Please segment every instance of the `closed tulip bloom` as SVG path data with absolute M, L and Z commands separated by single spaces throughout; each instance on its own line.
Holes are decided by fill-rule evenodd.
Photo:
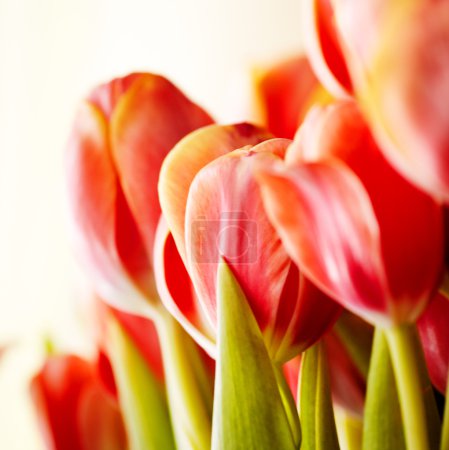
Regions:
M 449 319 L 449 300 L 443 293 L 437 293 L 430 303 L 418 322 L 418 328 L 422 343 L 429 373 L 432 383 L 442 394 L 446 394 L 446 387 L 449 371 L 449 331 L 448 327 Z
M 211 126 L 190 135 L 178 144 L 169 155 L 162 168 L 159 188 L 162 210 L 195 291 L 187 303 L 180 296 L 168 295 L 174 290 L 168 286 L 164 277 L 157 277 L 161 295 L 168 308 L 185 322 L 190 314 L 199 319 L 190 325 L 195 329 L 204 322 L 209 325 L 199 330 L 199 334 L 214 340 L 217 320 L 216 283 L 218 265 L 223 258 L 230 267 L 243 290 L 264 336 L 271 357 L 277 361 L 285 361 L 314 343 L 334 321 L 340 308 L 305 278 L 287 254 L 280 240 L 265 214 L 259 190 L 254 175 L 254 167 L 261 161 L 282 160 L 290 141 L 283 139 L 267 139 L 266 133 L 249 125 L 241 124 L 227 127 Z M 155 246 L 160 249 L 158 267 L 164 264 L 164 246 Z M 177 210 L 173 210 L 174 198 L 179 202 Z M 199 313 L 192 314 L 192 308 Z M 164 240 L 170 245 L 169 239 Z
M 390 166 L 381 153 L 356 105 L 351 101 L 343 101 L 333 105 L 312 111 L 297 134 L 297 139 L 287 152 L 286 163 L 272 160 L 259 168 L 258 176 L 267 213 L 280 235 L 289 254 L 307 276 L 320 288 L 347 308 L 371 323 L 383 326 L 414 322 L 424 310 L 440 279 L 443 260 L 443 228 L 442 209 L 429 197 L 408 182 Z
M 35 408 L 38 415 L 40 427 L 48 450 L 102 450 L 106 449 L 115 450 L 125 450 L 127 446 L 126 436 L 121 416 L 116 399 L 111 395 L 101 382 L 95 365 L 74 355 L 61 355 L 49 357 L 42 368 L 31 382 L 31 393 Z
M 107 301 L 122 309 L 141 314 L 152 315 L 151 304 L 155 305 L 156 299 L 152 269 L 152 257 L 154 237 L 160 214 L 160 208 L 157 193 L 157 181 L 162 161 L 171 148 L 185 135 L 196 128 L 211 123 L 211 118 L 201 109 L 184 96 L 174 85 L 164 78 L 153 74 L 138 73 L 114 80 L 95 89 L 81 106 L 75 121 L 67 152 L 66 167 L 68 182 L 72 231 L 75 249 L 80 260 L 90 275 L 96 292 Z

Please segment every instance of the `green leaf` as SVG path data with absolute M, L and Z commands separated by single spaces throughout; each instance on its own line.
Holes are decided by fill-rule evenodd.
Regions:
M 130 443 L 129 446 L 130 450 L 170 450 L 175 448 L 172 430 L 163 386 L 154 377 L 140 352 L 114 317 L 109 316 L 108 321 L 109 352 L 118 389 L 120 406 L 124 417 L 125 425 Z
M 302 435 L 302 445 L 301 450 L 334 450 L 339 448 L 332 403 L 327 360 L 323 344 L 319 342 L 304 352 L 301 363 L 300 376 L 298 387 L 298 398 L 299 404 Z
M 212 441 L 212 450 L 292 450 L 300 447 L 295 443 L 286 413 L 284 409 L 273 368 L 259 328 L 244 294 L 226 263 L 221 262 L 218 269 L 217 292 L 218 314 L 218 347 Z
M 365 406 L 364 421 L 363 450 L 406 450 L 403 431 L 403 427 L 397 389 L 387 340 L 383 331 L 376 329 L 374 338 L 373 349 L 368 377 L 367 394 Z

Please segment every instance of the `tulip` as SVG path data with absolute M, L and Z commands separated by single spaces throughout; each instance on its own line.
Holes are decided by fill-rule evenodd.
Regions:
M 50 450 L 104 450 L 105 448 L 113 450 L 125 450 L 127 446 L 126 437 L 120 412 L 116 401 L 107 391 L 99 380 L 95 364 L 73 355 L 50 356 L 41 369 L 31 382 L 31 394 L 39 418 L 40 428 L 45 439 L 46 447 Z
M 428 306 L 418 322 L 418 328 L 424 351 L 430 377 L 433 384 L 442 394 L 446 394 L 446 387 L 449 370 L 449 332 L 448 328 L 449 318 L 449 300 L 445 295 L 439 292 L 435 296 Z
M 267 213 L 280 235 L 290 255 L 307 276 L 322 290 L 336 299 L 344 306 L 373 324 L 385 326 L 389 324 L 412 323 L 419 317 L 440 280 L 443 256 L 443 237 L 442 210 L 435 202 L 400 176 L 385 160 L 374 141 L 356 105 L 350 100 L 312 111 L 299 131 L 297 140 L 288 150 L 285 164 L 274 160 L 259 169 L 258 176 Z
M 292 139 L 297 129 L 311 106 L 318 102 L 322 103 L 331 98 L 318 81 L 314 74 L 307 58 L 303 56 L 296 56 L 273 66 L 262 72 L 255 80 L 255 90 L 262 119 L 268 130 L 278 137 Z
M 212 121 L 204 111 L 189 100 L 174 85 L 164 78 L 153 74 L 138 73 L 114 80 L 95 89 L 81 106 L 76 118 L 67 153 L 67 169 L 72 231 L 76 253 L 90 275 L 96 292 L 109 303 L 127 311 L 154 317 L 154 307 L 158 302 L 154 287 L 152 255 L 155 232 L 160 215 L 160 209 L 157 193 L 157 181 L 161 164 L 168 151 L 187 133 Z
M 323 84 L 334 93 L 337 91 L 321 73 L 331 73 L 330 78 L 340 80 L 341 70 L 337 67 L 345 65 L 349 70 L 354 92 L 372 127 L 376 138 L 389 162 L 408 179 L 440 201 L 448 202 L 449 198 L 449 159 L 446 155 L 449 141 L 449 117 L 446 111 L 446 101 L 448 97 L 449 57 L 449 5 L 445 2 L 433 2 L 429 0 L 415 0 L 407 2 L 392 2 L 384 0 L 369 0 L 365 2 L 336 0 L 332 3 L 334 7 L 323 7 L 329 0 L 307 0 L 308 10 L 316 13 L 314 22 L 308 34 L 310 43 L 307 47 L 313 65 Z M 323 55 L 334 54 L 339 64 L 332 64 Z M 331 32 L 324 24 L 332 22 Z M 342 83 L 336 85 L 343 92 Z M 335 41 L 339 51 L 335 52 Z
M 285 251 L 279 238 L 267 218 L 253 172 L 256 164 L 261 161 L 281 161 L 290 141 L 283 139 L 268 139 L 264 131 L 247 124 L 230 126 L 210 126 L 189 135 L 174 148 L 165 161 L 161 171 L 159 190 L 162 210 L 173 237 L 173 241 L 161 230 L 161 243 L 155 246 L 156 279 L 161 297 L 167 307 L 182 324 L 190 323 L 186 330 L 196 337 L 200 345 L 212 341 L 208 347 L 212 355 L 217 323 L 217 310 L 216 288 L 218 264 L 223 257 L 243 290 L 264 337 L 271 357 L 276 361 L 285 361 L 314 343 L 336 319 L 340 309 L 304 277 Z M 193 292 L 187 282 L 185 288 L 178 284 L 178 278 L 169 280 L 166 268 L 176 258 L 182 258 L 186 271 L 179 279 L 186 281 L 189 273 L 195 292 L 190 295 L 178 295 Z M 180 253 L 177 257 L 173 247 L 174 241 Z M 175 266 L 181 266 L 179 259 Z
M 258 177 L 267 213 L 281 237 L 288 252 L 303 271 L 317 286 L 348 309 L 373 324 L 386 329 L 398 386 L 407 444 L 417 449 L 428 449 L 428 438 L 424 400 L 421 389 L 420 368 L 424 363 L 421 359 L 413 325 L 425 308 L 440 280 L 443 264 L 443 210 L 434 200 L 412 185 L 390 166 L 381 153 L 356 105 L 351 100 L 312 111 L 297 134 L 297 140 L 288 150 L 285 164 L 278 161 L 267 161 L 259 168 Z

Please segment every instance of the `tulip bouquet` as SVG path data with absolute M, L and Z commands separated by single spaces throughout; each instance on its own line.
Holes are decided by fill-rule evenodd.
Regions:
M 66 167 L 73 247 L 92 285 L 98 356 L 91 361 L 72 355 L 51 354 L 30 386 L 48 449 L 249 450 L 402 450 L 449 450 L 449 406 L 443 408 L 449 368 L 449 314 L 445 204 L 449 197 L 449 2 L 420 0 L 398 1 L 305 0 L 303 13 L 306 53 L 261 72 L 254 81 L 254 101 L 261 123 L 219 124 L 163 76 L 137 72 L 95 88 L 79 109 L 67 149 Z

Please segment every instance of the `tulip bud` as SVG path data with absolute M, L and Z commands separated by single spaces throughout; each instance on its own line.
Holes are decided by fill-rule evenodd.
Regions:
M 443 226 L 442 209 L 429 197 L 402 178 L 385 160 L 374 141 L 357 107 L 351 102 L 341 102 L 325 108 L 312 111 L 299 131 L 296 142 L 289 148 L 286 158 L 287 164 L 273 160 L 260 168 L 258 176 L 267 213 L 280 235 L 289 254 L 307 276 L 321 289 L 348 309 L 371 323 L 384 326 L 415 321 L 424 309 L 440 279 L 443 260 Z
M 113 450 L 123 450 L 127 449 L 126 436 L 120 412 L 116 400 L 109 395 L 98 378 L 95 365 L 74 355 L 62 355 L 49 357 L 40 371 L 33 379 L 31 383 L 31 394 L 39 419 L 40 426 L 48 449 L 83 450 L 102 450 L 106 448 Z
M 154 237 L 160 213 L 157 191 L 157 182 L 162 161 L 171 148 L 187 133 L 212 121 L 208 115 L 184 96 L 176 87 L 163 77 L 141 73 L 114 80 L 95 89 L 80 108 L 68 146 L 66 166 L 68 181 L 72 231 L 76 252 L 90 275 L 96 292 L 109 303 L 127 311 L 152 316 L 151 304 L 155 305 L 156 299 L 152 269 L 152 257 Z
M 273 139 L 256 144 L 266 136 L 263 132 L 249 125 L 238 125 L 226 127 L 211 126 L 192 134 L 179 143 L 170 154 L 162 168 L 159 187 L 162 209 L 197 295 L 189 297 L 187 302 L 166 293 L 174 292 L 163 277 L 157 277 L 160 294 L 168 309 L 177 317 L 182 316 L 181 324 L 189 321 L 188 317 L 193 316 L 197 322 L 190 321 L 187 331 L 200 325 L 206 320 L 214 337 L 217 323 L 216 310 L 217 306 L 216 293 L 217 272 L 221 257 L 226 261 L 244 292 L 265 339 L 271 357 L 278 361 L 285 361 L 314 343 L 336 319 L 340 309 L 304 277 L 286 253 L 279 238 L 266 217 L 254 174 L 255 165 L 263 161 L 281 160 L 290 141 L 283 139 Z M 164 266 L 163 245 L 157 247 L 163 255 L 155 256 L 157 266 Z M 198 333 L 208 337 L 207 326 L 206 331 Z M 200 306 L 188 307 L 198 302 Z

